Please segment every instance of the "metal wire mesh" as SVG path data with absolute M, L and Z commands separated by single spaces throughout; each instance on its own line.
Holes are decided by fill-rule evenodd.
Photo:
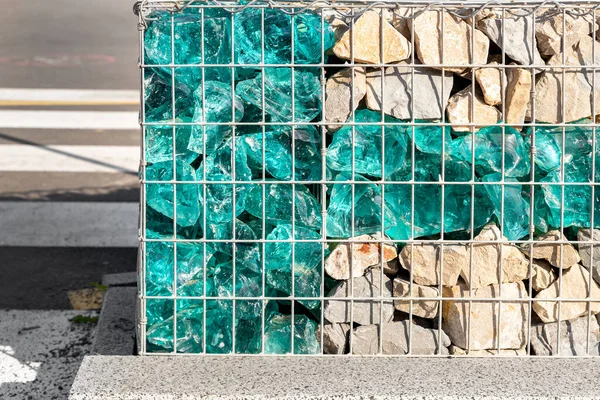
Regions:
M 142 92 L 141 194 L 138 345 L 140 354 L 373 355 L 418 356 L 597 356 L 600 331 L 595 315 L 600 311 L 600 287 L 596 281 L 595 238 L 584 229 L 596 228 L 596 60 L 597 2 L 410 2 L 171 2 L 146 0 L 137 4 Z M 339 85 L 346 89 L 347 120 L 335 120 L 328 114 L 332 80 L 345 70 Z M 510 82 L 526 86 L 520 121 L 510 120 Z M 433 104 L 419 104 L 418 78 L 439 79 Z M 402 61 L 390 57 L 386 35 L 401 35 L 410 49 Z M 239 99 L 240 83 L 253 79 L 260 103 L 252 105 Z M 331 220 L 341 193 L 348 198 L 343 230 Z M 308 58 L 299 59 L 298 46 L 308 46 L 299 32 L 319 32 Z M 408 102 L 399 106 L 392 84 L 400 68 Z M 326 36 L 333 35 L 336 45 L 348 34 L 348 56 L 332 50 Z M 308 75 L 316 116 L 305 117 L 304 113 Z M 287 143 L 267 150 L 274 131 L 286 132 Z M 467 99 L 459 119 L 448 110 L 449 102 Z M 346 132 L 343 158 L 332 151 L 340 132 Z M 238 26 L 248 20 L 256 21 L 251 41 Z M 540 56 L 541 39 L 553 34 L 554 47 Z M 437 109 L 438 118 L 418 118 L 418 107 Z M 380 22 L 365 27 L 358 21 L 373 12 Z M 247 155 L 247 135 L 254 135 L 255 159 Z M 362 78 L 377 105 L 365 104 Z M 555 165 L 548 168 L 549 140 L 553 138 Z M 500 96 L 496 104 L 483 98 L 485 89 Z M 270 56 L 282 45 L 290 60 Z M 489 73 L 496 77 L 495 89 L 479 74 Z M 488 48 L 481 59 L 478 40 L 487 40 Z M 215 108 L 225 109 L 219 120 L 209 118 Z M 454 58 L 459 46 L 466 47 L 465 59 Z M 516 81 L 518 73 L 529 77 L 530 86 Z M 501 117 L 486 123 L 485 112 L 496 113 Z M 394 118 L 396 106 L 409 118 Z M 421 19 L 433 15 L 434 29 Z M 153 152 L 167 147 L 168 152 L 159 157 Z M 287 173 L 273 173 L 276 164 Z M 302 167 L 318 172 L 304 175 Z M 247 274 L 250 263 L 259 269 Z M 372 48 L 369 61 L 361 57 Z M 335 267 L 345 272 L 332 277 Z M 590 91 L 575 90 L 579 83 Z M 393 175 L 404 167 L 404 176 Z

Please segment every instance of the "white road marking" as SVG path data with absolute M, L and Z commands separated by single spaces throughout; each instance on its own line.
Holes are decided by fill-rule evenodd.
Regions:
M 120 172 L 137 173 L 139 164 L 140 152 L 139 147 L 131 146 L 53 145 L 42 145 L 38 146 L 30 145 L 11 144 L 7 145 L 0 145 L 0 171 L 71 172 Z
M 0 246 L 61 247 L 137 247 L 139 207 L 137 203 L 83 202 L 0 202 Z
M 63 104 L 67 103 L 88 104 L 138 104 L 140 97 L 139 92 L 134 90 L 97 90 L 75 89 L 40 89 L 18 88 L 0 88 L 0 103 L 11 104 L 15 104 L 20 103 L 24 104 L 29 103 L 56 103 Z
M 138 112 L 124 111 L 60 111 L 18 110 L 0 110 L 0 128 L 50 129 L 76 129 L 121 130 L 137 130 L 140 128 L 138 122 Z

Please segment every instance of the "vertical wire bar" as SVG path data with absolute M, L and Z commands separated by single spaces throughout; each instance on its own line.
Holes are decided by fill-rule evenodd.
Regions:
M 442 112 L 442 138 L 441 165 L 440 190 L 441 194 L 440 215 L 440 263 L 439 286 L 438 288 L 440 297 L 443 297 L 443 282 L 444 260 L 444 251 L 445 213 L 445 166 L 446 150 L 445 146 L 446 128 L 446 113 Z M 438 13 L 441 23 L 441 37 L 437 40 L 440 47 L 440 61 L 442 73 L 442 97 L 444 97 L 445 83 L 444 77 L 446 72 L 445 63 L 444 39 L 445 35 L 445 24 L 444 22 L 445 12 L 443 7 Z M 440 302 L 440 309 L 438 315 L 438 343 L 441 347 L 442 339 L 442 302 Z M 411 273 L 414 268 L 414 245 L 411 244 L 411 260 L 412 264 Z M 413 168 L 412 177 L 414 183 L 414 168 L 415 162 L 414 149 L 413 145 Z M 414 199 L 412 206 L 414 215 Z M 412 33 L 414 39 L 414 29 Z M 414 65 L 414 56 L 413 63 Z
M 232 187 L 232 235 L 235 240 L 236 236 L 236 183 L 237 179 L 236 174 L 236 144 L 236 123 L 235 112 L 236 114 L 235 82 L 235 14 L 232 14 L 231 33 L 232 46 L 231 47 L 231 64 L 230 68 L 231 76 L 231 80 L 232 122 L 231 128 L 232 130 L 232 141 L 231 162 L 232 168 L 231 177 L 233 182 Z M 232 244 L 232 293 L 233 297 L 232 304 L 232 354 L 236 354 L 236 259 L 237 243 Z
M 295 257 L 296 239 L 295 218 L 296 210 L 295 193 L 296 195 L 295 186 L 296 177 L 295 170 L 295 89 L 295 8 L 292 8 L 291 23 L 291 107 L 292 114 L 291 119 L 292 123 L 291 128 L 291 153 L 292 158 L 291 173 L 292 199 L 292 216 L 291 221 L 292 229 L 291 280 L 291 339 L 291 354 L 295 353 L 295 279 Z
M 203 233 L 202 237 L 203 255 L 203 309 L 202 342 L 202 353 L 207 354 L 206 342 L 207 328 L 206 320 L 207 308 L 207 265 L 207 247 L 206 238 L 207 216 L 207 183 L 202 184 L 203 196 L 203 202 L 202 206 L 203 216 Z M 205 56 L 205 8 L 200 8 L 201 14 L 201 58 L 202 62 L 201 71 L 201 88 L 202 104 L 201 104 L 203 120 L 206 122 L 206 111 L 205 106 L 206 102 L 205 95 L 205 69 L 204 64 L 206 63 Z M 202 137 L 203 157 L 206 157 L 206 125 L 201 125 Z M 206 161 L 202 162 L 202 180 L 206 183 Z
M 139 337 L 138 350 L 141 355 L 146 355 L 146 327 L 147 323 L 146 294 L 146 218 L 146 159 L 145 155 L 146 149 L 146 125 L 144 94 L 146 89 L 145 80 L 145 76 L 146 68 L 141 66 L 144 65 L 145 49 L 145 25 L 142 19 L 142 12 L 140 11 L 138 18 L 139 40 L 140 45 L 139 50 L 140 86 L 141 141 L 140 146 L 141 172 L 142 182 L 140 185 L 140 232 L 141 237 L 140 246 L 140 258 L 138 262 L 139 307 L 138 314 L 138 333 Z
M 326 122 L 327 120 L 325 103 L 326 101 L 326 87 L 325 70 L 322 66 L 320 69 L 321 97 L 321 104 L 322 108 L 321 117 L 321 125 L 320 129 L 321 133 L 321 181 L 320 185 L 321 193 L 321 209 L 322 221 L 321 238 L 322 242 L 321 247 L 321 271 L 320 296 L 320 346 L 321 354 L 324 354 L 324 332 L 325 320 L 324 316 L 325 276 L 325 248 L 327 245 L 326 239 L 327 201 L 326 195 L 327 187 L 323 182 L 327 180 L 326 173 L 327 168 L 326 163 L 326 147 Z M 324 8 L 320 8 L 321 24 L 321 64 L 325 65 L 325 50 L 324 45 L 325 35 Z
M 470 221 L 469 258 L 469 308 L 467 326 L 468 324 L 467 347 L 467 353 L 470 353 L 471 347 L 472 318 L 473 278 L 474 234 L 475 226 L 474 220 L 475 216 L 474 206 L 475 200 L 475 187 L 474 183 L 477 179 L 475 173 L 475 151 L 476 131 L 477 127 L 470 125 L 471 143 L 471 174 Z M 471 98 L 469 110 L 469 122 L 475 123 L 475 109 L 476 94 L 475 90 L 476 88 L 475 67 L 471 66 Z M 470 33 L 470 46 L 471 50 L 470 59 L 470 64 L 475 66 L 474 39 L 475 33 L 474 14 L 472 17 Z M 492 301 L 492 310 L 494 305 Z
M 381 237 L 379 240 L 379 249 L 381 260 L 381 266 L 379 288 L 379 328 L 378 353 L 383 355 L 383 305 L 384 267 L 384 245 L 383 241 L 385 236 L 385 182 L 385 153 L 385 90 L 384 83 L 386 66 L 380 67 L 381 75 L 381 110 L 380 114 L 381 118 L 381 172 L 382 176 L 381 191 Z M 380 9 L 379 27 L 380 29 L 379 48 L 380 52 L 379 56 L 382 66 L 386 64 L 384 57 L 383 43 L 385 43 L 384 36 L 384 25 L 386 22 L 384 16 L 385 9 Z
M 173 304 L 174 309 L 173 320 L 174 327 L 173 342 L 173 353 L 177 353 L 177 279 L 177 242 L 174 240 L 177 239 L 177 184 L 176 143 L 176 127 L 175 84 L 175 52 L 174 48 L 175 44 L 174 38 L 175 32 L 174 28 L 175 24 L 174 12 L 171 12 L 171 34 L 170 38 L 171 44 L 171 63 L 170 67 L 171 77 L 171 101 L 172 123 L 172 152 L 173 160 L 172 164 L 173 172 L 172 178 L 173 184 L 173 258 L 173 275 L 172 292 L 174 297 Z
M 411 209 L 410 234 L 409 238 L 413 244 L 414 236 L 415 190 L 415 154 L 416 148 L 415 111 L 415 46 L 414 29 L 411 29 L 411 68 L 411 83 L 409 92 L 411 105 L 410 113 L 411 117 L 411 171 L 410 187 L 411 191 Z M 413 291 L 414 285 L 413 281 L 414 261 L 414 245 L 411 244 L 411 258 L 410 262 L 411 266 L 409 274 L 410 275 L 409 284 L 409 330 L 407 351 L 407 355 L 412 355 L 413 339 Z M 411 6 L 411 21 L 414 20 L 414 8 Z M 444 81 L 444 75 L 442 72 L 442 85 Z M 442 86 L 442 93 L 441 98 L 444 98 Z M 441 351 L 441 347 L 439 347 L 437 352 Z M 443 109 L 440 114 L 444 114 Z M 403 12 L 406 16 L 406 11 Z
M 264 240 L 266 239 L 266 211 L 265 198 L 266 200 L 265 184 L 261 184 L 262 214 L 262 228 L 261 233 L 262 245 L 262 283 L 262 311 L 261 330 L 262 334 L 261 339 L 261 354 L 264 354 L 266 306 L 265 294 L 266 278 L 266 248 Z M 265 70 L 263 66 L 261 73 L 261 111 L 262 125 L 261 129 L 262 135 L 262 177 L 263 183 L 266 179 L 266 141 L 265 122 L 266 118 L 265 111 Z M 265 9 L 261 7 L 261 65 L 265 65 Z
M 352 110 L 351 141 L 352 145 L 351 152 L 351 174 L 350 178 L 351 194 L 351 221 L 350 235 L 353 239 L 355 235 L 354 230 L 355 222 L 355 209 L 354 205 L 355 199 L 355 150 L 354 146 L 355 140 L 355 112 L 354 108 L 355 102 L 355 95 L 354 91 L 355 83 L 355 61 L 354 57 L 355 47 L 355 34 L 354 30 L 355 22 L 355 10 L 353 7 L 351 11 L 350 30 L 350 65 L 351 71 L 350 94 Z M 350 320 L 349 343 L 349 355 L 353 354 L 353 339 L 354 311 L 354 278 L 353 274 L 354 258 L 354 243 L 349 243 L 350 253 L 350 267 L 349 271 L 350 295 Z M 345 309 L 348 309 L 348 302 L 346 299 L 345 304 Z

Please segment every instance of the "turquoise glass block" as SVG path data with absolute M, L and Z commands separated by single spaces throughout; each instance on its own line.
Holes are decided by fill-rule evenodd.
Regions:
M 208 264 L 215 261 L 210 253 L 204 258 L 204 244 L 195 242 L 178 242 L 176 246 L 177 260 L 177 294 L 181 296 L 202 296 L 204 293 L 204 269 L 205 261 Z
M 161 242 L 145 242 L 146 254 L 146 295 L 151 296 L 170 296 L 173 291 L 174 263 L 174 248 L 173 243 Z
M 333 183 L 327 210 L 327 236 L 333 238 L 346 238 L 366 234 L 374 234 L 395 225 L 396 219 L 394 214 L 387 205 L 382 204 L 381 190 L 379 186 L 371 183 L 365 178 L 357 174 L 354 179 L 359 183 L 354 185 L 354 197 L 352 190 L 353 184 L 343 183 L 352 179 L 348 173 L 342 173 L 335 178 L 341 183 Z M 354 235 L 352 235 L 352 219 L 354 223 Z M 383 209 L 384 220 L 382 225 L 382 207 Z
M 147 322 L 146 327 L 146 346 L 148 352 L 172 352 L 174 340 L 173 329 L 174 301 L 170 299 L 145 299 L 145 309 Z
M 377 177 L 388 176 L 399 170 L 402 166 L 407 150 L 408 137 L 404 126 L 397 124 L 402 122 L 386 115 L 383 127 L 376 125 L 356 125 L 353 132 L 352 126 L 345 125 L 334 134 L 332 143 L 327 148 L 327 166 L 335 171 L 351 172 L 353 151 L 354 151 L 354 171 L 359 174 Z M 383 122 L 381 113 L 365 109 L 356 111 L 355 116 L 355 123 L 376 123 Z M 385 166 L 385 172 L 382 166 L 383 161 Z M 382 131 L 384 139 L 382 144 Z
M 320 354 L 320 346 L 317 336 L 318 324 L 304 315 L 295 315 L 294 322 L 294 343 L 292 351 L 292 320 L 291 315 L 285 315 L 273 310 L 268 316 L 265 323 L 264 346 L 264 352 L 267 354 Z
M 262 309 L 262 301 L 258 300 L 238 300 L 235 305 L 236 309 L 235 338 L 235 352 L 239 354 L 257 354 L 261 352 L 262 346 L 262 318 L 263 314 Z
M 323 57 L 327 59 L 323 52 L 333 46 L 334 40 L 333 31 L 327 21 L 322 22 L 321 16 L 309 11 L 305 11 L 293 17 L 278 9 L 264 9 L 264 23 L 262 14 L 263 10 L 258 8 L 248 8 L 235 16 L 235 39 L 236 61 L 241 64 L 260 64 L 263 57 L 262 37 L 261 32 L 264 26 L 264 64 L 287 64 L 292 63 L 292 39 L 294 43 L 294 63 L 299 64 L 315 64 L 320 63 Z
M 173 126 L 163 125 L 153 125 L 145 127 L 145 160 L 149 163 L 156 163 L 173 160 L 173 136 L 175 136 L 176 143 L 175 158 L 181 160 L 186 163 L 191 163 L 198 158 L 198 153 L 188 150 L 187 147 L 191 133 L 191 126 L 176 126 L 174 131 Z
M 504 185 L 504 204 L 502 204 L 502 186 L 490 184 L 484 186 L 494 206 L 494 214 L 498 221 L 502 221 L 503 235 L 510 240 L 518 240 L 525 236 L 529 233 L 530 219 L 530 205 L 529 200 L 523 197 L 523 186 L 520 182 L 513 178 L 505 178 L 505 182 L 515 183 L 516 184 Z M 501 176 L 499 172 L 482 177 L 482 182 L 501 182 Z
M 206 213 L 206 217 L 207 223 L 231 223 L 234 217 L 238 217 L 244 210 L 245 198 L 247 194 L 247 189 L 245 185 L 236 185 L 235 190 L 232 184 L 225 183 L 219 184 L 207 184 L 205 188 L 206 192 L 206 200 L 202 205 L 203 209 Z M 226 181 L 230 179 L 228 176 L 212 176 L 213 179 Z M 235 193 L 235 211 L 234 208 L 234 191 Z
M 265 68 L 255 78 L 242 81 L 236 85 L 235 93 L 244 101 L 244 106 L 248 104 L 256 107 L 261 110 L 263 109 L 262 81 L 264 76 L 264 111 L 270 118 L 272 122 L 309 122 L 316 118 L 321 112 L 321 84 L 319 78 L 321 71 L 317 68 L 295 68 L 293 76 L 294 106 L 292 108 L 292 68 Z

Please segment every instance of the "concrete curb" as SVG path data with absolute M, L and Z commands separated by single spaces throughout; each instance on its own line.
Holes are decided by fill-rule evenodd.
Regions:
M 137 288 L 133 287 L 109 287 L 103 299 L 103 304 L 97 327 L 96 336 L 91 353 L 103 355 L 121 355 L 125 356 L 134 354 L 135 346 L 135 309 Z
M 102 285 L 107 286 L 128 286 L 137 284 L 137 272 L 125 272 L 123 273 L 106 274 L 102 276 Z
M 367 358 L 322 356 L 312 357 L 261 357 L 203 356 L 181 357 L 166 356 L 122 357 L 88 356 L 84 360 L 72 388 L 70 400 L 155 399 L 356 399 L 471 399 L 478 398 L 491 399 L 510 398 L 565 399 L 600 398 L 597 385 L 600 380 L 600 364 L 597 359 L 431 358 Z

